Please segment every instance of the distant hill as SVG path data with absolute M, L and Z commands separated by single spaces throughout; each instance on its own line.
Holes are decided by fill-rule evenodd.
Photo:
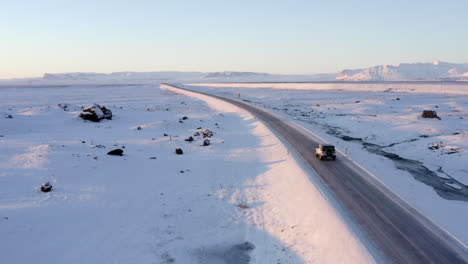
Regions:
M 342 71 L 335 79 L 338 81 L 391 81 L 414 80 L 446 80 L 451 81 L 464 80 L 468 80 L 468 64 L 458 64 L 436 61 L 432 63 L 403 63 L 396 65 L 381 65 L 363 69 L 349 70 Z
M 432 63 L 403 63 L 396 65 L 381 65 L 363 69 L 352 69 L 344 70 L 340 73 L 314 74 L 274 74 L 254 72 L 227 71 L 219 72 L 184 72 L 170 71 L 148 72 L 122 72 L 104 73 L 86 72 L 64 73 L 46 73 L 41 77 L 31 78 L 9 79 L 0 80 L 0 85 L 4 87 L 13 85 L 30 86 L 53 85 L 88 85 L 111 84 L 155 84 L 165 82 L 185 83 L 190 82 L 194 83 L 237 82 L 307 82 L 340 81 L 354 82 L 361 81 L 412 81 L 416 80 L 425 81 L 468 81 L 468 64 L 458 64 L 436 61 Z

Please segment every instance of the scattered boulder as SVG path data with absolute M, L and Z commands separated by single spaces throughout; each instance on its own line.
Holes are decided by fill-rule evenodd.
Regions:
M 166 136 L 170 136 L 168 134 L 164 133 L 163 136 L 168 137 Z
M 437 115 L 436 111 L 430 110 L 423 110 L 423 112 L 421 116 L 421 117 L 426 118 L 436 118 L 440 120 L 441 118 L 437 116 Z
M 199 128 L 195 128 L 198 130 L 202 129 L 202 127 L 197 127 Z
M 360 103 L 362 101 L 357 100 L 359 101 L 355 101 L 356 104 Z
M 439 143 L 431 143 L 433 144 L 429 147 L 427 148 L 431 150 L 436 150 L 440 148 L 445 148 L 446 145 L 442 142 L 437 142 Z
M 5 117 L 8 119 L 12 119 L 14 117 L 10 114 Z
M 185 141 L 190 142 L 192 142 L 194 140 L 192 136 L 188 137 L 190 138 L 185 139 Z
M 68 106 L 69 108 L 68 104 L 58 104 L 57 106 L 63 110 L 64 111 L 68 111 Z
M 79 116 L 85 120 L 93 121 L 94 122 L 98 122 L 102 120 L 102 119 L 106 119 L 111 120 L 112 118 L 112 114 L 111 110 L 110 110 L 104 106 L 101 106 L 97 104 L 94 104 L 90 106 L 82 110 L 82 111 Z
M 187 120 L 188 118 L 189 117 L 186 116 L 182 117 L 182 120 Z
M 115 149 L 110 151 L 106 154 L 108 155 L 123 156 L 123 150 L 121 149 Z
M 251 208 L 247 205 L 243 204 L 238 204 L 237 207 L 242 209 L 246 209 Z
M 137 130 L 142 130 L 142 127 L 141 126 L 137 126 Z
M 194 135 L 195 136 L 200 136 L 201 135 L 200 132 L 197 131 Z
M 52 189 L 52 184 L 51 186 L 50 182 L 47 182 L 41 185 L 41 191 L 44 192 L 50 192 Z
M 206 129 L 201 133 L 203 134 L 203 138 L 211 138 L 213 136 L 213 132 L 207 129 Z
M 150 159 L 155 160 L 158 158 L 156 157 L 150 157 Z
M 210 140 L 209 139 L 205 139 L 203 142 L 203 146 L 209 146 L 210 144 Z
M 176 147 L 175 152 L 177 155 L 182 155 L 183 154 L 183 150 L 181 148 L 177 148 Z

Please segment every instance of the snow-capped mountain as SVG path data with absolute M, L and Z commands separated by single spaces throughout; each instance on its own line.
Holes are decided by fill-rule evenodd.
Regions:
M 342 71 L 335 79 L 339 81 L 390 81 L 413 80 L 464 80 L 468 79 L 468 64 L 458 64 L 436 61 L 432 63 L 402 63 L 398 65 L 380 65 L 364 69 L 348 70 Z
M 204 76 L 207 78 L 218 78 L 223 77 L 227 78 L 238 77 L 267 77 L 271 75 L 266 73 L 248 72 L 240 72 L 226 71 L 224 72 L 214 72 L 208 73 Z
M 316 81 L 333 81 L 337 74 L 319 74 L 297 75 L 273 74 L 253 72 L 239 72 L 231 71 L 203 73 L 205 72 L 187 72 L 161 71 L 159 72 L 122 72 L 104 73 L 84 72 L 62 73 L 47 73 L 38 78 L 27 78 L 4 80 L 0 80 L 0 84 L 4 86 L 9 85 L 29 85 L 33 86 L 50 85 L 81 85 L 102 84 L 106 85 L 117 84 L 152 84 L 164 82 L 176 82 L 180 83 L 187 82 L 278 82 L 284 82 L 307 81 L 311 82 Z
M 68 73 L 58 73 L 54 74 L 48 73 L 44 74 L 43 79 L 45 81 L 84 81 L 82 82 L 91 81 L 106 81 L 111 83 L 116 82 L 128 81 L 132 81 L 135 83 L 144 83 L 154 81 L 163 81 L 168 80 L 179 79 L 183 80 L 201 78 L 203 75 L 203 73 L 197 72 L 182 72 L 163 71 L 159 72 L 115 72 L 107 74 L 103 73 L 86 72 Z

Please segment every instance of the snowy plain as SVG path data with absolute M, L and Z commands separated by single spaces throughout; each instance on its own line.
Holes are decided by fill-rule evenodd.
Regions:
M 23 88 L 0 88 L 0 181 L 2 188 L 0 195 L 0 263 L 279 263 L 373 263 L 375 259 L 361 239 L 329 202 L 326 194 L 312 182 L 309 173 L 302 168 L 283 144 L 264 126 L 248 113 L 228 104 L 205 98 L 195 98 L 175 93 L 155 85 L 137 86 L 94 86 Z M 96 102 L 111 108 L 114 118 L 96 123 L 84 121 L 77 117 L 82 107 Z M 202 146 L 203 139 L 194 135 L 200 128 L 214 131 L 210 146 Z M 48 180 L 54 185 L 51 193 L 41 193 L 38 187 Z M 124 156 L 107 156 L 107 152 L 115 148 L 123 148 Z M 184 155 L 174 154 L 175 147 L 183 148 Z M 184 141 L 189 136 L 196 138 L 192 143 Z
M 211 83 L 199 83 L 185 84 L 187 88 L 244 100 L 273 111 L 295 122 L 337 146 L 339 150 L 346 154 L 382 180 L 388 187 L 464 243 L 468 243 L 468 179 L 468 84 L 458 83 L 416 83 L 405 83 Z M 422 110 L 435 110 L 441 119 L 426 119 L 421 117 Z

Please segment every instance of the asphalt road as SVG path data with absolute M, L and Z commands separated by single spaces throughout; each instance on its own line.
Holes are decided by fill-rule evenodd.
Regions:
M 468 248 L 426 217 L 417 211 L 396 195 L 372 175 L 350 160 L 338 153 L 336 161 L 320 161 L 315 156 L 315 148 L 320 140 L 310 132 L 293 123 L 265 110 L 242 101 L 229 98 L 181 88 L 173 85 L 168 85 L 174 88 L 181 89 L 213 97 L 245 109 L 258 118 L 291 146 L 303 160 L 317 175 L 334 196 L 344 212 L 346 212 L 380 252 L 390 263 L 468 263 Z

